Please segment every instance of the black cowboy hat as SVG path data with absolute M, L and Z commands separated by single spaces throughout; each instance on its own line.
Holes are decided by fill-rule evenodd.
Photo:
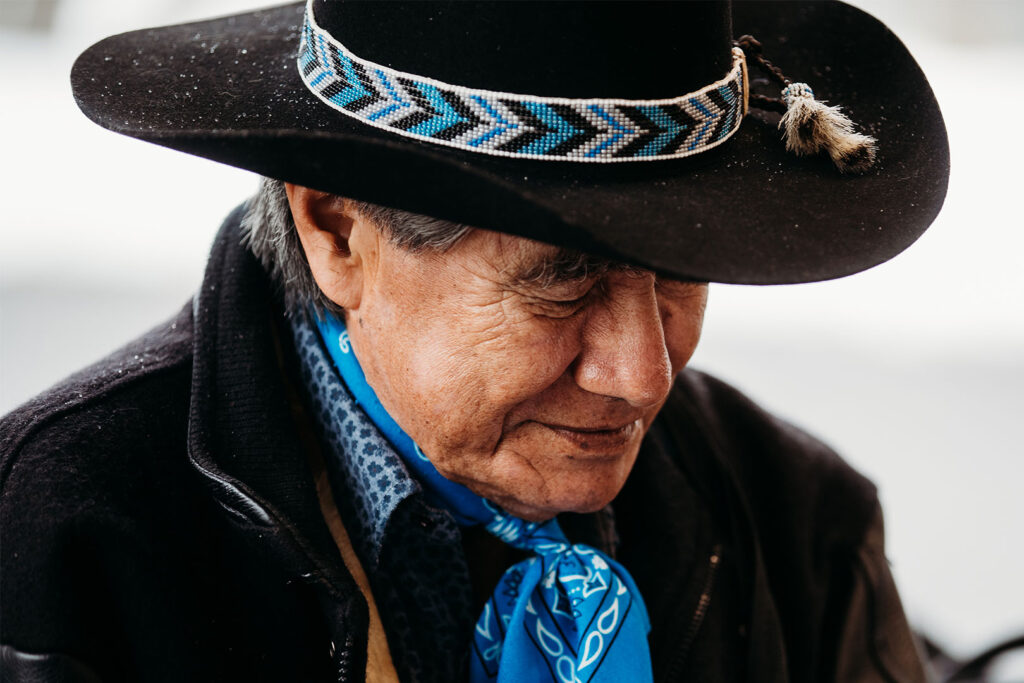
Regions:
M 684 279 L 760 284 L 823 280 L 858 272 L 895 256 L 920 236 L 937 214 L 945 195 L 949 163 L 945 125 L 926 78 L 899 39 L 875 18 L 840 2 L 743 1 L 731 6 L 721 2 L 367 2 L 312 0 L 316 31 L 328 33 L 363 64 L 353 71 L 303 23 L 305 2 L 200 22 L 126 33 L 99 42 L 78 58 L 71 75 L 76 101 L 89 118 L 113 131 L 323 191 L 597 253 Z M 478 120 L 449 93 L 430 90 L 430 84 L 545 98 L 611 98 L 650 101 L 709 91 L 715 127 L 704 127 L 706 150 L 684 156 L 695 137 L 657 147 L 680 158 L 629 158 L 665 130 L 645 130 L 643 141 L 620 147 L 609 163 L 514 156 L 530 149 L 524 136 L 488 151 L 452 143 L 457 131 L 409 118 L 388 130 L 359 112 L 366 102 L 339 94 L 347 72 L 354 86 L 375 102 L 388 96 L 378 79 L 375 93 L 365 74 L 369 63 L 410 75 L 403 83 L 425 104 L 439 92 L 461 112 L 461 131 Z M 794 81 L 808 82 L 818 100 L 840 105 L 877 143 L 876 163 L 861 174 L 841 174 L 826 154 L 797 156 L 786 151 L 778 130 L 779 89 L 769 68 L 758 68 L 749 39 L 746 73 L 723 86 L 734 64 L 733 37 L 753 34 L 770 60 Z M 652 128 L 655 115 L 640 106 L 621 106 L 621 113 Z M 578 115 L 573 140 L 562 137 L 562 152 L 588 136 Z M 755 95 L 744 118 L 742 102 L 731 100 L 741 89 Z M 341 86 L 326 84 L 317 73 L 340 74 Z M 695 134 L 700 124 L 688 119 L 676 127 Z M 297 64 L 302 36 L 307 52 Z

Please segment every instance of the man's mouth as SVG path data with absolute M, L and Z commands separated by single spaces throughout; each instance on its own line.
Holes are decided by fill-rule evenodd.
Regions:
M 563 438 L 569 441 L 582 450 L 596 454 L 607 453 L 618 450 L 631 441 L 640 426 L 640 420 L 635 420 L 627 423 L 615 425 L 581 426 L 564 425 L 548 423 L 540 423 Z

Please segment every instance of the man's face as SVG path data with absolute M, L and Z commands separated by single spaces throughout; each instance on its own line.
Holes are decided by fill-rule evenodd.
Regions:
M 609 503 L 620 490 L 633 465 L 644 433 L 667 397 L 674 376 L 690 358 L 700 334 L 708 287 L 659 279 L 650 272 L 612 268 L 592 272 L 557 248 L 520 238 L 476 229 L 447 253 L 414 254 L 395 246 L 357 217 L 349 242 L 351 254 L 358 256 L 361 282 L 358 305 L 346 310 L 346 321 L 357 357 L 384 407 L 424 451 L 442 474 L 524 518 L 541 521 L 563 511 L 591 512 Z

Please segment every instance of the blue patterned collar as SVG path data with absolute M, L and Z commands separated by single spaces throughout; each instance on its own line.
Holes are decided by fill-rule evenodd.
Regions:
M 325 441 L 325 458 L 333 489 L 348 494 L 337 505 L 349 508 L 350 515 L 345 515 L 346 524 L 355 523 L 356 528 L 348 529 L 361 558 L 376 565 L 384 541 L 388 523 L 400 503 L 421 492 L 421 485 L 412 478 L 401 458 L 375 424 L 357 404 L 335 370 L 330 357 L 323 346 L 315 324 L 306 314 L 291 317 L 290 326 L 302 368 L 303 380 L 312 400 L 314 417 Z

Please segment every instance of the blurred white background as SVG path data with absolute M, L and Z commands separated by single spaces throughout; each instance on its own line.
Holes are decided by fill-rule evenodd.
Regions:
M 954 161 L 947 203 L 937 222 L 907 253 L 866 273 L 834 282 L 786 287 L 713 287 L 703 344 L 692 363 L 741 387 L 764 405 L 826 439 L 878 484 L 887 515 L 888 549 L 912 623 L 959 657 L 1024 631 L 1024 450 L 1020 439 L 1024 397 L 1024 226 L 1019 207 L 1024 146 L 1017 116 L 1024 108 L 1024 3 L 860 0 L 855 3 L 883 19 L 903 38 L 929 75 L 947 119 Z M 249 9 L 254 4 L 240 0 L 0 0 L 0 414 L 169 316 L 183 305 L 201 280 L 206 251 L 222 216 L 256 188 L 251 174 L 111 134 L 86 121 L 72 102 L 67 74 L 77 53 L 109 33 Z M 1024 681 L 1024 657 L 1018 657 L 999 668 L 997 679 Z

